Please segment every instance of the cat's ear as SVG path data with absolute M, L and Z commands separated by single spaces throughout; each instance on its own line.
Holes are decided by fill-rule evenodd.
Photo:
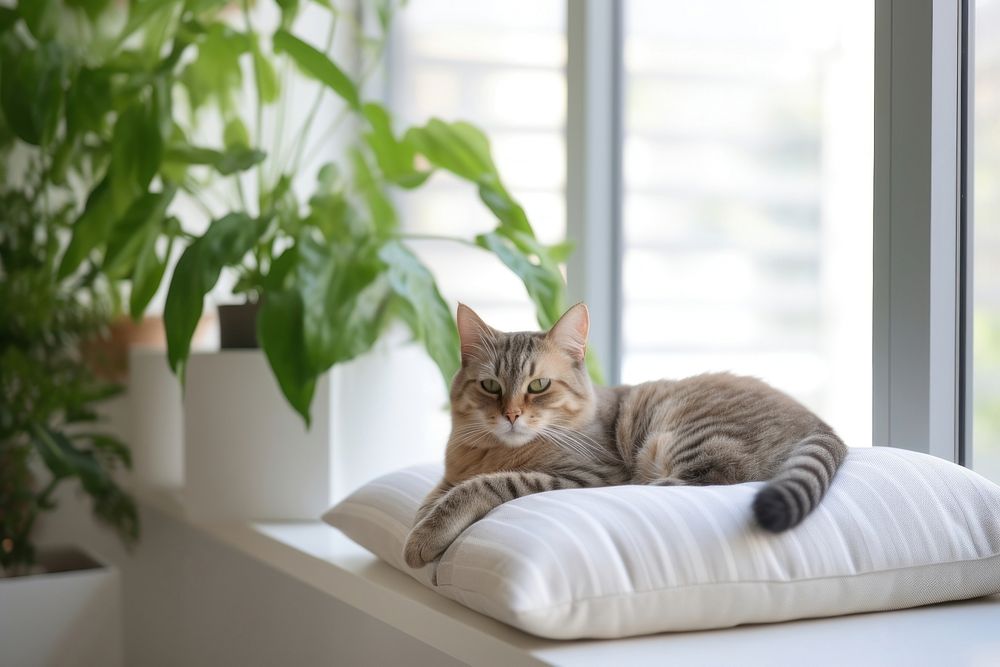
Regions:
M 589 328 L 589 312 L 587 306 L 583 303 L 579 303 L 567 310 L 547 334 L 547 338 L 551 340 L 564 349 L 577 361 L 583 361 L 585 355 Z
M 495 337 L 496 331 L 490 327 L 470 308 L 459 302 L 456 317 L 461 346 L 461 358 L 464 366 L 471 358 L 482 358 L 487 350 L 492 348 L 492 341 Z

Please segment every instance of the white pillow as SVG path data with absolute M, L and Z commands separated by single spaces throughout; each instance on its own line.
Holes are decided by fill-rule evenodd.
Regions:
M 615 637 L 894 609 L 1000 593 L 1000 488 L 970 470 L 928 455 L 882 447 L 852 449 L 819 508 L 794 530 L 775 535 L 754 526 L 749 508 L 758 483 L 708 487 L 626 486 L 555 491 L 523 497 L 500 506 L 464 531 L 438 562 L 416 571 L 404 565 L 401 551 L 418 506 L 440 477 L 441 465 L 416 466 L 384 476 L 364 486 L 325 514 L 323 519 L 384 560 L 441 593 L 487 615 L 539 636 L 554 638 Z

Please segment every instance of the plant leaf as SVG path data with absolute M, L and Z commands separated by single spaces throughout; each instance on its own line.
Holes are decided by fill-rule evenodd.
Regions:
M 167 187 L 161 192 L 149 192 L 135 200 L 120 220 L 112 226 L 101 270 L 112 280 L 118 280 L 131 273 L 142 248 L 147 245 L 151 238 L 154 243 L 158 237 L 163 219 L 176 191 L 174 187 Z
M 230 149 L 236 147 L 248 147 L 250 143 L 249 133 L 245 125 L 241 119 L 234 117 L 226 123 L 223 135 L 225 148 Z
M 57 32 L 62 9 L 60 0 L 17 0 L 17 10 L 31 33 L 39 42 L 45 42 L 55 39 Z
M 356 246 L 349 242 L 327 245 L 319 243 L 307 234 L 302 234 L 298 244 L 299 261 L 296 268 L 296 284 L 303 301 L 305 345 L 310 365 L 318 374 L 335 364 L 352 358 L 370 349 L 377 337 L 381 326 L 380 313 L 389 292 L 387 279 L 377 258 L 370 248 Z
M 38 146 L 47 146 L 53 139 L 62 113 L 64 97 L 64 86 L 69 66 L 68 58 L 59 44 L 55 42 L 46 42 L 30 48 L 15 30 L 3 34 L 0 48 L 0 102 L 7 124 L 14 134 L 27 143 Z
M 102 240 L 106 238 L 110 227 L 120 214 L 114 198 L 111 193 L 110 180 L 106 175 L 91 192 L 86 202 L 84 210 L 73 224 L 73 235 L 63 254 L 56 277 L 61 280 L 70 275 Z
M 391 241 L 380 248 L 379 257 L 385 263 L 393 292 L 411 306 L 414 317 L 407 319 L 414 336 L 422 342 L 431 358 L 436 362 L 447 387 L 458 370 L 460 364 L 458 331 L 449 307 L 440 294 L 432 274 L 410 250 L 397 241 Z
M 326 55 L 293 35 L 284 29 L 278 29 L 273 38 L 273 44 L 275 53 L 287 53 L 304 74 L 320 82 L 332 90 L 344 100 L 355 110 L 360 110 L 361 106 L 359 93 L 353 81 Z
M 281 390 L 292 407 L 302 416 L 308 428 L 310 424 L 310 407 L 314 392 L 316 376 L 306 353 L 302 296 L 295 289 L 265 293 L 257 320 L 257 336 Z
M 16 10 L 8 7 L 0 7 L 0 33 L 5 32 L 19 20 L 19 15 Z
M 410 128 L 404 138 L 410 143 L 433 164 L 477 185 L 481 199 L 504 226 L 534 238 L 534 232 L 522 207 L 512 198 L 503 185 L 492 158 L 487 138 L 482 132 L 470 124 L 462 122 L 446 123 L 438 119 L 431 119 L 424 127 Z
M 274 103 L 279 98 L 279 83 L 277 75 L 271 62 L 264 55 L 261 51 L 258 44 L 254 43 L 252 50 L 253 61 L 258 94 L 261 100 L 266 104 Z
M 411 189 L 420 186 L 429 176 L 431 172 L 417 170 L 414 165 L 416 149 L 409 141 L 398 140 L 392 132 L 390 116 L 383 106 L 375 103 L 366 103 L 363 108 L 363 113 L 372 131 L 365 133 L 364 138 L 375 157 L 380 170 L 385 178 L 402 187 Z
M 111 89 L 109 72 L 98 69 L 81 68 L 68 90 L 66 110 L 67 133 L 72 136 L 78 136 L 87 132 L 97 132 L 103 129 L 105 119 L 111 108 Z
M 512 271 L 522 280 L 532 301 L 535 305 L 539 323 L 545 329 L 550 328 L 562 314 L 565 308 L 564 285 L 562 277 L 557 268 L 545 265 L 539 260 L 534 261 L 519 248 L 513 241 L 497 232 L 492 232 L 475 237 L 477 244 L 493 253 Z
M 251 50 L 253 46 L 252 40 L 245 34 L 238 32 L 221 22 L 212 22 L 197 43 L 197 55 L 180 74 L 179 80 L 187 91 L 192 110 L 197 110 L 211 99 L 217 100 L 223 112 L 231 110 L 234 105 L 234 94 L 241 88 L 243 80 L 242 71 L 239 60 L 241 56 Z
M 249 169 L 263 161 L 267 157 L 264 152 L 244 146 L 236 145 L 224 151 L 209 148 L 186 145 L 174 145 L 167 149 L 164 158 L 165 162 L 174 164 L 195 165 L 205 165 L 213 167 L 219 174 L 226 176 Z
M 166 261 L 170 256 L 173 245 L 174 239 L 169 237 L 168 246 L 162 259 L 156 252 L 156 244 L 160 234 L 154 231 L 148 234 L 135 262 L 135 268 L 132 275 L 129 308 L 130 315 L 134 321 L 138 322 L 144 314 L 146 308 L 158 289 L 164 275 L 166 266 Z
M 394 206 L 382 188 L 382 182 L 374 176 L 364 155 L 360 150 L 355 149 L 350 152 L 350 156 L 355 176 L 354 181 L 357 188 L 367 205 L 370 214 L 373 227 L 379 234 L 386 235 L 392 233 L 398 226 L 398 219 Z
M 115 125 L 111 145 L 110 186 L 118 208 L 124 209 L 141 193 L 145 191 L 153 177 L 158 171 L 163 155 L 163 139 L 157 105 L 151 100 L 135 102 L 120 115 Z
M 266 221 L 252 219 L 244 213 L 232 213 L 212 222 L 206 232 L 187 247 L 176 265 L 168 290 L 164 311 L 164 320 L 167 340 L 168 360 L 172 369 L 183 381 L 185 364 L 190 351 L 191 340 L 203 310 L 204 297 L 215 285 L 223 268 L 238 263 L 253 246 L 266 226 Z

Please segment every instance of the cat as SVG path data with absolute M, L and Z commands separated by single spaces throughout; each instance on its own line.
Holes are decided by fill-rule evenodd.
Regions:
M 588 307 L 581 303 L 569 309 L 548 332 L 504 333 L 490 327 L 464 304 L 457 309 L 462 364 L 451 385 L 452 430 L 447 444 L 444 477 L 422 504 L 404 547 L 404 560 L 415 569 L 437 559 L 464 529 L 504 502 L 529 494 L 558 489 L 631 484 L 665 485 L 713 485 L 768 480 L 753 500 L 752 511 L 757 523 L 766 531 L 779 532 L 797 525 L 820 503 L 848 449 L 830 427 L 800 403 L 758 379 L 723 373 L 709 373 L 678 380 L 662 380 L 631 386 L 604 387 L 592 385 L 585 364 L 589 319 Z

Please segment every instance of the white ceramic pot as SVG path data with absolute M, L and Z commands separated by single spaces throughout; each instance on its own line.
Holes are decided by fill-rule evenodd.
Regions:
M 180 383 L 170 370 L 164 350 L 134 347 L 130 349 L 128 394 L 127 399 L 129 408 L 127 438 L 133 458 L 132 477 L 134 485 L 140 489 L 177 491 L 184 484 L 183 409 Z
M 217 352 L 192 354 L 188 362 L 183 403 L 184 441 L 184 501 L 187 511 L 196 518 L 210 520 L 315 520 L 330 505 L 331 489 L 330 439 L 331 435 L 330 389 L 327 375 L 317 382 L 312 409 L 312 427 L 307 432 L 303 420 L 286 402 L 261 350 L 224 350 Z
M 41 549 L 38 560 L 50 572 L 14 578 L 0 578 L 0 663 L 5 665 L 34 666 L 86 667 L 97 665 L 116 667 L 123 664 L 122 606 L 120 576 L 118 570 L 77 549 Z

